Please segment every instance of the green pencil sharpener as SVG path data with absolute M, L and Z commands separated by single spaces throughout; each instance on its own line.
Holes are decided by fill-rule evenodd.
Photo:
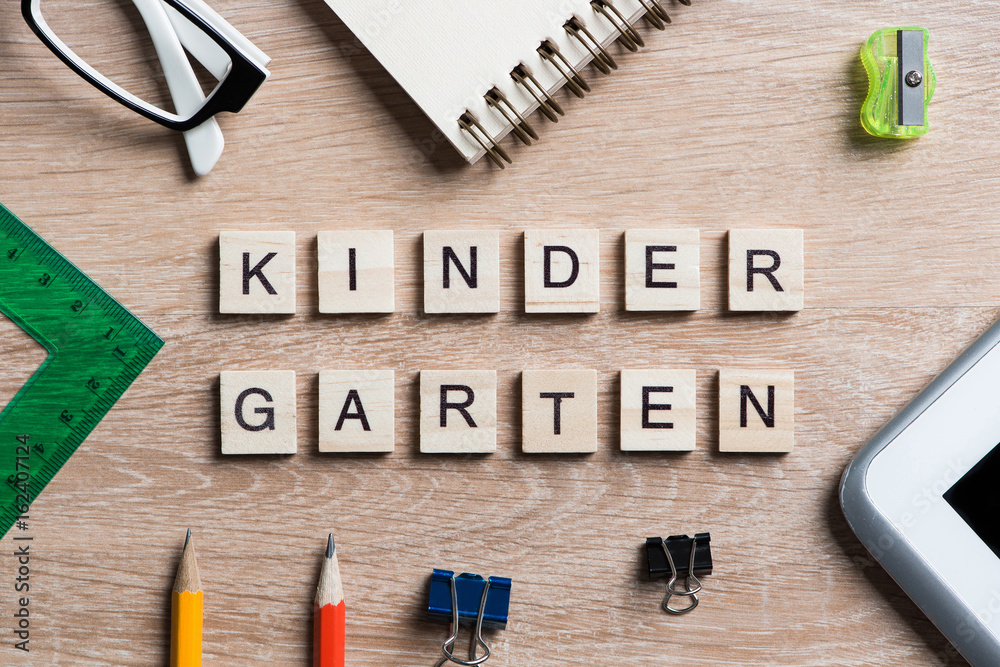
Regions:
M 860 56 L 866 70 L 869 82 L 868 93 L 861 110 L 861 122 L 865 130 L 873 136 L 889 138 L 913 138 L 925 134 L 929 128 L 927 109 L 936 85 L 935 73 L 927 55 L 929 35 L 927 29 L 911 27 L 895 27 L 878 30 L 871 35 L 861 49 Z

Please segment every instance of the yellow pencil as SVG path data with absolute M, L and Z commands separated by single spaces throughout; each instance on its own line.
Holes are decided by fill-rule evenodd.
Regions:
M 202 657 L 203 595 L 190 530 L 188 529 L 183 552 L 174 582 L 172 594 L 172 614 L 170 660 L 170 667 L 202 667 Z

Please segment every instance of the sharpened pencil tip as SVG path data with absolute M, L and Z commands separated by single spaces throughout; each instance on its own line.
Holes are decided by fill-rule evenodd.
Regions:
M 186 537 L 184 545 L 185 549 L 188 545 L 191 539 L 192 533 L 190 528 L 187 529 Z
M 332 558 L 335 551 L 335 543 L 334 538 L 332 533 L 329 534 L 326 555 L 327 558 Z

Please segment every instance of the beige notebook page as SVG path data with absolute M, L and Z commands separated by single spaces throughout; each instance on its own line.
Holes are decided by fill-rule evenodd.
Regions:
M 486 151 L 458 124 L 458 118 L 468 110 L 478 119 L 493 138 L 500 139 L 512 128 L 499 112 L 486 103 L 484 96 L 494 85 L 504 93 L 519 112 L 526 116 L 537 108 L 538 102 L 509 75 L 522 62 L 550 94 L 565 84 L 566 79 L 535 51 L 545 38 L 554 42 L 572 65 L 579 69 L 592 59 L 591 53 L 562 27 L 573 16 L 577 17 L 602 45 L 611 44 L 620 34 L 610 21 L 591 7 L 589 0 L 439 0 L 420 2 L 397 0 L 325 0 L 344 22 L 469 162 L 476 162 Z M 615 0 L 615 6 L 633 23 L 646 12 L 637 0 Z

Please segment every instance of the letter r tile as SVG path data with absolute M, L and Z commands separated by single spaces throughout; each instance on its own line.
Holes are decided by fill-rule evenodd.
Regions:
M 560 230 L 555 229 L 529 230 L 524 233 L 525 313 L 599 313 L 600 299 L 600 244 L 599 231 L 592 229 Z
M 220 234 L 219 313 L 276 314 L 294 314 L 296 302 L 295 259 L 295 232 L 255 232 L 225 231 Z
M 294 371 L 222 371 L 220 375 L 221 436 L 223 454 L 290 454 L 296 452 L 296 387 Z
M 496 450 L 497 428 L 497 388 L 496 370 L 461 370 L 455 371 L 425 370 L 420 372 L 420 452 L 425 453 L 491 453 Z
M 785 312 L 802 310 L 804 299 L 804 255 L 803 231 L 799 229 L 734 229 L 729 231 L 729 309 L 733 311 L 772 311 Z

